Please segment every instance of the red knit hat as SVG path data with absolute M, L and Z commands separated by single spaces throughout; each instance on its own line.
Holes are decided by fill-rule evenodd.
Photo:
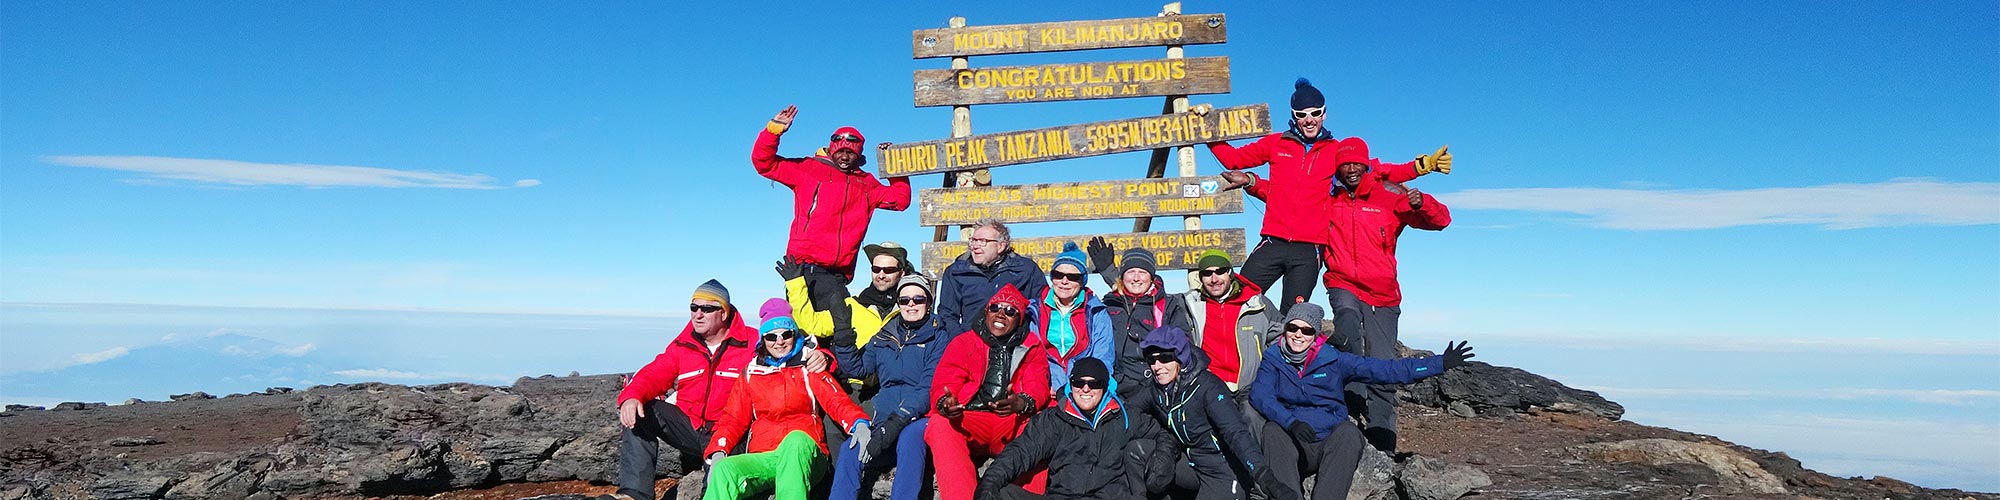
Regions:
M 1006 284 L 1001 287 L 988 302 L 989 306 L 993 304 L 1006 304 L 1011 306 L 1017 311 L 1026 312 L 1028 301 L 1024 295 L 1012 284 Z
M 845 141 L 837 139 L 831 139 L 827 149 L 829 154 L 844 149 L 850 149 L 857 154 L 863 154 L 863 146 L 865 139 L 860 132 L 856 128 L 849 126 L 838 128 L 834 133 L 832 137 L 837 138 L 851 135 L 857 139 L 850 141 Z
M 1367 143 L 1358 137 L 1348 137 L 1340 141 L 1334 157 L 1336 165 L 1351 163 L 1371 164 Z

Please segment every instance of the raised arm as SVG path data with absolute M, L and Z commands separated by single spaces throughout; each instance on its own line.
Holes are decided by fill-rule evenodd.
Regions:
M 890 177 L 886 187 L 879 187 L 871 191 L 869 195 L 871 203 L 875 208 L 896 211 L 904 211 L 910 206 L 912 198 L 912 190 L 907 177 Z
M 1250 142 L 1241 148 L 1232 146 L 1226 141 L 1211 142 L 1207 144 L 1211 153 L 1224 168 L 1231 170 L 1238 170 L 1256 167 L 1266 164 L 1269 160 L 1271 146 L 1268 141 L 1275 140 L 1283 140 L 1281 136 L 1273 135 Z
M 760 132 L 754 143 L 750 158 L 753 166 L 759 175 L 788 186 L 796 186 L 805 180 L 797 170 L 800 160 L 782 157 L 777 154 L 781 135 L 788 129 L 797 111 L 795 106 L 790 106 L 777 114 Z

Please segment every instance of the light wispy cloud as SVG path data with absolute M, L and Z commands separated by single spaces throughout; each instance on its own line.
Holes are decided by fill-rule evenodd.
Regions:
M 1473 189 L 1441 196 L 1456 209 L 1514 210 L 1582 215 L 1584 224 L 1595 227 L 1632 230 L 1675 230 L 1708 229 L 1754 225 L 1814 225 L 1829 229 L 1847 229 L 1902 226 L 1950 226 L 2000 224 L 2000 182 L 1947 182 L 1925 179 L 1895 179 L 1886 182 L 1735 190 L 1688 189 L 1542 188 Z
M 72 358 L 77 364 L 90 364 L 102 362 L 121 357 L 129 353 L 129 349 L 123 346 L 120 346 L 101 351 L 75 354 Z
M 1715 399 L 1777 399 L 1848 400 L 1899 400 L 1907 402 L 1949 405 L 1968 405 L 1982 402 L 1991 403 L 2000 402 L 2000 391 L 1980 389 L 1905 389 L 1859 388 L 1776 389 L 1725 388 L 1715 387 L 1638 387 L 1578 386 L 1584 389 L 1600 392 L 1615 398 L 1649 397 L 1658 398 Z
M 494 375 L 480 375 L 452 372 L 429 373 L 383 368 L 363 368 L 332 371 L 330 373 L 337 376 L 368 380 L 405 382 L 414 381 L 460 381 L 483 382 L 500 382 L 513 381 L 513 377 Z
M 524 179 L 505 184 L 488 175 L 394 169 L 359 166 L 261 163 L 230 160 L 147 156 L 46 156 L 43 160 L 56 165 L 115 170 L 138 173 L 140 181 L 173 181 L 240 186 L 282 185 L 320 188 L 335 187 L 437 188 L 454 189 L 499 189 L 509 187 L 528 187 L 540 185 L 539 179 Z

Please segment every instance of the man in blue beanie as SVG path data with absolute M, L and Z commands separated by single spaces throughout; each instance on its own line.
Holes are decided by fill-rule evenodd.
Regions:
M 1222 173 L 1231 188 L 1245 187 L 1250 195 L 1267 202 L 1262 228 L 1262 240 L 1247 258 L 1239 272 L 1262 290 L 1269 290 L 1281 276 L 1286 281 L 1278 301 L 1282 314 L 1294 304 L 1308 300 L 1320 272 L 1319 247 L 1329 244 L 1327 206 L 1337 166 L 1333 158 L 1338 142 L 1323 126 L 1326 115 L 1325 96 L 1305 78 L 1298 78 L 1290 101 L 1291 117 L 1287 131 L 1270 134 L 1238 149 L 1223 141 L 1208 143 L 1212 155 L 1229 171 Z M 1432 172 L 1450 173 L 1451 157 L 1445 147 L 1408 163 L 1392 164 L 1376 162 L 1372 173 L 1390 182 L 1405 182 Z M 1270 164 L 1269 179 L 1239 171 Z

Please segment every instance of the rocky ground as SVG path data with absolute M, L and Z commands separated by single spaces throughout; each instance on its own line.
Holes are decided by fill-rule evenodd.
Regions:
M 415 387 L 369 383 L 206 399 L 196 394 L 175 402 L 64 406 L 53 410 L 14 408 L 0 414 L 0 500 L 37 499 L 363 498 L 464 500 L 569 499 L 609 492 L 615 473 L 615 417 L 609 403 L 622 383 L 619 375 L 525 378 L 506 388 L 456 383 Z M 1350 499 L 1557 498 L 1709 498 L 2000 499 L 2000 495 L 1920 488 L 1889 478 L 1836 478 L 1805 469 L 1787 455 L 1738 446 L 1713 437 L 1619 421 L 1623 408 L 1598 396 L 1517 369 L 1478 364 L 1404 388 L 1400 422 L 1406 455 L 1398 461 L 1376 453 L 1365 457 Z M 661 462 L 662 489 L 680 477 L 670 456 Z M 881 482 L 876 498 L 886 498 L 886 481 Z

